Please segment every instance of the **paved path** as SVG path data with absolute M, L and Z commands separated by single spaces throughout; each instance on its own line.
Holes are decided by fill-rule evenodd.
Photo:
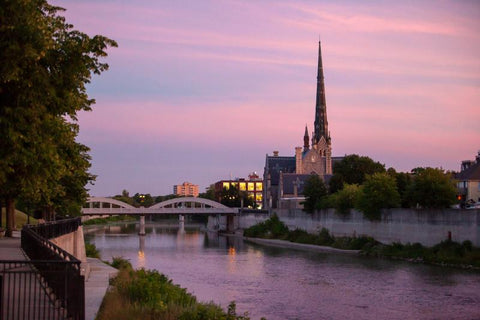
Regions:
M 103 298 L 109 286 L 109 280 L 117 274 L 118 270 L 102 262 L 101 260 L 93 258 L 86 258 L 90 266 L 90 271 L 89 276 L 85 283 L 85 320 L 94 320 L 103 300 Z
M 104 263 L 98 259 L 91 258 L 87 258 L 87 260 L 90 265 L 90 273 L 85 282 L 85 320 L 94 320 L 109 285 L 109 279 L 115 276 L 118 270 Z M 28 260 L 21 249 L 20 240 L 20 231 L 14 232 L 14 233 L 12 238 L 0 238 L 0 260 Z

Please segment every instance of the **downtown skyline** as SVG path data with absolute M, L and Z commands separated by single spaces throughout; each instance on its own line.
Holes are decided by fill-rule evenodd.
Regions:
M 480 147 L 480 34 L 480 3 L 464 1 L 360 2 L 346 1 L 336 5 L 328 2 L 290 1 L 240 2 L 236 1 L 176 2 L 139 1 L 134 3 L 119 1 L 84 1 L 80 3 L 56 0 L 51 3 L 68 9 L 61 14 L 77 29 L 90 35 L 101 34 L 117 41 L 120 47 L 108 49 L 110 70 L 94 78 L 88 88 L 89 97 L 97 100 L 92 111 L 79 114 L 79 141 L 91 147 L 92 163 L 91 173 L 98 175 L 95 185 L 88 187 L 94 196 L 108 196 L 121 193 L 122 189 L 154 195 L 172 193 L 173 185 L 188 181 L 199 185 L 202 193 L 212 182 L 233 177 L 246 177 L 252 170 L 262 175 L 266 155 L 277 149 L 281 155 L 292 156 L 296 146 L 302 146 L 305 124 L 312 133 L 315 108 L 316 68 L 319 36 L 322 43 L 328 121 L 332 139 L 333 157 L 354 153 L 367 156 L 399 171 L 409 171 L 416 166 L 430 166 L 459 171 L 460 160 L 473 159 Z

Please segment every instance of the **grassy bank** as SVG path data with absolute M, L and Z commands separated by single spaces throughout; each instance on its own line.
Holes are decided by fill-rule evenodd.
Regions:
M 125 215 L 120 215 L 116 216 L 112 216 L 104 218 L 96 218 L 87 220 L 81 223 L 84 225 L 102 225 L 107 224 L 113 222 L 134 221 L 136 220 L 136 218 L 131 216 Z
M 28 218 L 27 214 L 21 211 L 17 210 L 15 210 L 15 227 L 18 231 L 19 230 L 23 227 L 23 225 L 27 224 Z M 1 227 L 5 228 L 6 226 L 6 212 L 5 208 L 2 208 L 1 212 L 2 216 L 2 223 Z M 30 217 L 30 224 L 37 224 L 37 219 Z
M 402 244 L 396 243 L 389 245 L 383 244 L 370 237 L 333 237 L 326 228 L 315 234 L 311 234 L 299 229 L 291 230 L 275 215 L 269 219 L 249 228 L 244 231 L 244 236 L 251 237 L 269 239 L 277 239 L 300 243 L 334 247 L 338 249 L 353 250 L 361 250 L 360 253 L 368 256 L 400 259 L 415 262 L 421 262 L 442 265 L 455 266 L 467 268 L 480 268 L 480 248 L 474 247 L 470 241 L 466 241 L 460 244 L 452 241 L 444 241 L 432 247 L 425 247 L 418 243 L 410 244 Z
M 175 319 L 194 320 L 212 319 L 225 320 L 250 320 L 247 314 L 237 316 L 235 302 L 231 303 L 226 312 L 219 306 L 212 303 L 202 303 L 197 301 L 196 297 L 177 285 L 173 284 L 169 278 L 155 270 L 133 270 L 129 262 L 121 258 L 115 258 L 111 265 L 119 269 L 118 275 L 112 282 L 111 288 L 105 296 L 96 320 L 109 319 L 127 320 L 136 319 L 160 319 L 171 320 Z

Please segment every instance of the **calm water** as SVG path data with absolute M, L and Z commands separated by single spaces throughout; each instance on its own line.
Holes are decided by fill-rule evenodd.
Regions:
M 137 235 L 138 225 L 130 224 L 97 228 L 86 228 L 86 238 L 100 249 L 103 259 L 110 260 L 114 256 L 122 256 L 130 260 L 133 266 L 156 269 L 172 278 L 174 282 L 186 288 L 202 301 L 213 301 L 225 308 L 231 300 L 236 300 L 238 312 L 248 311 L 252 319 L 259 319 L 263 316 L 269 320 L 286 319 L 480 319 L 480 273 L 393 261 L 338 254 L 313 253 L 301 251 L 252 245 L 235 238 L 221 237 L 204 231 L 198 226 L 188 226 L 181 228 L 177 224 L 147 224 L 147 235 L 141 238 Z

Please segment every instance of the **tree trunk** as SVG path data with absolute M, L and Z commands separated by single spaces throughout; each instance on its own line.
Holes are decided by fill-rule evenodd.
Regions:
M 6 232 L 5 236 L 8 237 L 12 237 L 12 231 L 14 230 L 15 222 L 15 204 L 14 199 L 10 198 L 7 198 L 6 203 Z

